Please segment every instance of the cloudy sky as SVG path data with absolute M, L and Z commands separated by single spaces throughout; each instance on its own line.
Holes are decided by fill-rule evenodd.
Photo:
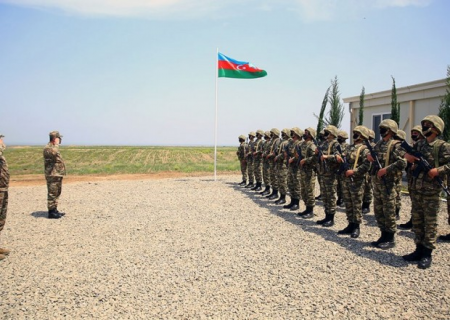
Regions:
M 237 145 L 237 136 L 259 129 L 317 126 L 313 113 L 318 113 L 325 92 L 333 78 L 338 76 L 341 98 L 359 95 L 363 85 L 367 93 L 389 90 L 394 76 L 398 87 L 445 78 L 447 66 L 450 62 L 450 0 L 227 0 L 0 0 L 0 133 L 5 135 L 7 144 L 45 144 L 49 130 L 59 130 L 64 136 L 64 144 L 93 145 L 213 145 L 215 108 L 217 50 L 234 59 L 247 61 L 268 72 L 268 77 L 251 80 L 218 78 L 218 145 Z M 349 128 L 348 105 L 342 129 Z

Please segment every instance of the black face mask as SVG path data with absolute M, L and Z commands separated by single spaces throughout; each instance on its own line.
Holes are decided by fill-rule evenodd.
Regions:
M 341 138 L 336 139 L 338 140 L 338 142 L 342 144 L 344 141 L 345 143 L 345 139 Z
M 387 135 L 388 131 L 388 129 L 383 127 L 380 127 L 379 130 L 380 135 L 383 137 Z
M 415 134 L 413 135 L 411 135 L 411 139 L 414 141 L 418 141 L 419 139 L 419 135 Z
M 422 133 L 423 133 L 425 137 L 427 137 L 431 136 L 432 132 L 433 133 L 431 129 L 432 129 L 432 127 L 424 126 L 422 126 Z
M 356 133 L 353 134 L 353 139 L 355 140 L 359 140 L 360 139 L 360 135 Z
M 325 138 L 327 138 L 329 136 L 329 132 L 325 132 L 323 136 Z
M 301 137 L 305 140 L 310 136 L 307 134 L 305 134 Z

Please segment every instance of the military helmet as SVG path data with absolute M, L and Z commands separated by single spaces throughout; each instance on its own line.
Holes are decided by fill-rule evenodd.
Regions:
M 336 127 L 332 125 L 328 125 L 324 130 L 324 132 L 328 132 L 335 137 L 339 136 L 338 135 L 338 131 L 337 127 Z
M 375 139 L 375 134 L 374 130 L 370 129 L 368 129 L 369 134 L 369 138 L 371 139 Z
M 445 126 L 443 121 L 439 116 L 435 115 L 427 115 L 421 122 L 422 125 L 424 121 L 428 121 L 432 123 L 434 126 L 439 132 L 439 134 L 442 134 Z
M 247 138 L 243 135 L 240 135 L 239 138 L 240 140 L 244 140 Z
M 260 129 L 259 128 L 256 132 L 256 134 L 260 134 L 262 137 L 264 135 L 264 131 Z
M 282 133 L 284 133 L 288 136 L 290 136 L 290 131 L 292 131 L 288 128 L 284 128 L 283 130 L 282 128 Z
M 256 135 L 256 133 L 252 131 L 253 132 L 251 132 L 247 135 L 255 137 Z
M 397 132 L 396 137 L 402 140 L 406 140 L 406 132 L 402 130 L 399 129 Z
M 275 128 L 273 128 L 269 131 L 272 133 L 277 136 L 281 135 L 280 134 L 280 133 L 279 129 Z
M 51 131 L 49 134 L 50 137 L 55 138 L 61 138 L 64 136 L 60 135 L 59 131 Z
M 339 130 L 338 132 L 338 136 L 339 138 L 348 139 L 348 135 L 346 131 L 342 130 Z
M 290 130 L 295 133 L 298 137 L 302 137 L 304 132 L 303 131 L 303 130 L 297 127 L 295 127 Z
M 411 132 L 416 131 L 423 137 L 424 137 L 422 131 L 422 127 L 419 125 L 415 126 L 411 129 Z
M 390 119 L 386 119 L 380 122 L 379 127 L 381 127 L 386 128 L 390 130 L 395 134 L 397 134 L 398 129 L 398 125 L 397 124 L 394 120 Z
M 356 126 L 353 130 L 353 132 L 359 133 L 364 139 L 369 139 L 370 136 L 369 129 L 364 126 L 360 125 L 358 126 Z
M 305 131 L 307 130 L 312 138 L 316 138 L 316 130 L 313 128 L 309 127 L 305 129 Z
M 265 131 L 264 136 L 266 136 L 270 138 L 270 131 Z

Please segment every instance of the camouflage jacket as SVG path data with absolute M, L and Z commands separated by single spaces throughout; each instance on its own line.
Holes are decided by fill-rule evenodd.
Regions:
M 319 166 L 319 173 L 325 175 L 330 175 L 336 173 L 338 169 L 340 164 L 337 160 L 336 155 L 340 154 L 337 150 L 338 141 L 335 139 L 331 141 L 326 140 L 321 147 L 321 148 L 323 155 L 325 155 L 330 156 L 326 159 L 325 159 L 328 169 L 328 171 L 326 171 L 322 161 L 320 161 Z
M 256 152 L 255 156 L 254 154 L 254 159 L 256 160 L 260 160 L 262 156 L 263 152 L 263 147 L 265 142 L 261 139 L 256 139 L 255 144 L 254 152 Z
M 366 174 L 369 170 L 371 164 L 367 158 L 367 154 L 369 153 L 369 149 L 363 144 L 356 144 L 358 145 L 352 144 L 354 145 L 347 145 L 347 147 L 344 151 L 344 155 L 346 156 L 349 166 L 349 170 L 354 170 L 354 176 L 353 174 L 354 179 L 364 179 Z M 359 149 L 359 155 L 357 154 Z
M 275 138 L 270 140 L 270 148 L 269 155 L 273 155 L 269 158 L 271 161 L 275 161 L 275 158 L 278 154 L 280 147 L 281 142 L 282 140 L 278 137 Z
M 247 147 L 247 146 L 246 142 L 242 142 L 239 146 L 237 151 L 236 153 L 239 160 L 244 160 L 245 158 L 245 154 Z
M 10 175 L 9 176 L 9 171 L 7 163 L 5 158 L 3 155 L 4 146 L 0 146 L 0 191 L 8 191 Z
M 398 171 L 402 172 L 406 167 L 406 161 L 404 158 L 405 151 L 400 147 L 399 141 L 392 139 L 385 141 L 383 139 L 377 142 L 373 150 L 377 153 L 381 166 L 387 170 L 385 177 L 390 180 L 397 180 L 399 176 Z M 376 172 L 372 172 L 371 175 L 376 175 Z M 388 148 L 390 150 L 388 153 Z
M 289 165 L 292 167 L 296 167 L 296 159 L 298 159 L 298 157 L 296 153 L 297 148 L 301 148 L 301 146 L 303 143 L 303 141 L 301 140 L 296 140 L 290 139 L 287 148 L 287 155 L 289 159 L 293 159 L 293 162 Z
M 285 148 L 287 147 L 289 143 L 289 139 L 285 139 L 287 140 L 282 140 L 280 144 L 276 153 L 277 154 L 274 161 L 278 163 L 283 161 L 284 159 L 285 161 Z
M 317 156 L 315 153 L 316 148 L 317 148 L 313 141 L 304 141 L 300 147 L 302 159 L 305 159 L 305 162 L 302 168 L 309 171 L 314 169 L 317 164 L 317 160 L 318 160 Z
M 48 177 L 61 177 L 66 175 L 66 170 L 64 162 L 59 151 L 59 146 L 51 143 L 46 145 L 43 151 L 45 176 Z
M 252 161 L 254 160 L 253 153 L 254 152 L 256 151 L 255 146 L 256 148 L 256 142 L 254 141 L 249 140 L 248 143 L 248 147 L 246 151 L 246 158 L 248 161 Z
M 439 173 L 440 178 L 446 181 L 446 174 L 450 174 L 450 144 L 442 140 L 437 139 L 430 143 L 426 139 L 418 141 L 413 147 L 413 150 L 420 152 L 432 167 L 437 168 Z M 413 188 L 417 190 L 421 190 L 424 192 L 429 192 L 433 193 L 442 189 L 439 184 L 426 173 L 422 171 L 418 174 L 417 179 L 413 179 Z M 412 170 L 414 170 L 415 163 Z

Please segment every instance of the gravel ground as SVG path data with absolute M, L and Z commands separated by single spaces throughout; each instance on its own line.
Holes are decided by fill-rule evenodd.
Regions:
M 411 231 L 399 231 L 395 249 L 384 251 L 370 247 L 370 241 L 378 239 L 379 233 L 372 213 L 366 215 L 359 240 L 335 234 L 346 225 L 345 213 L 340 208 L 333 228 L 324 228 L 314 223 L 324 215 L 322 206 L 316 206 L 317 218 L 305 220 L 238 186 L 239 176 L 226 176 L 214 181 L 210 178 L 83 182 L 64 185 L 59 209 L 68 213 L 60 220 L 46 219 L 46 186 L 10 187 L 10 201 L 7 223 L 0 240 L 2 245 L 13 250 L 10 256 L 0 263 L 0 319 L 75 319 L 90 318 L 113 319 L 334 319 L 450 319 L 450 286 L 450 244 L 439 242 L 431 269 L 421 270 L 414 264 L 405 263 L 400 256 L 414 250 Z M 440 233 L 450 233 L 450 228 L 446 223 L 446 211 L 443 207 L 440 217 Z M 401 222 L 408 220 L 409 202 L 405 196 Z

